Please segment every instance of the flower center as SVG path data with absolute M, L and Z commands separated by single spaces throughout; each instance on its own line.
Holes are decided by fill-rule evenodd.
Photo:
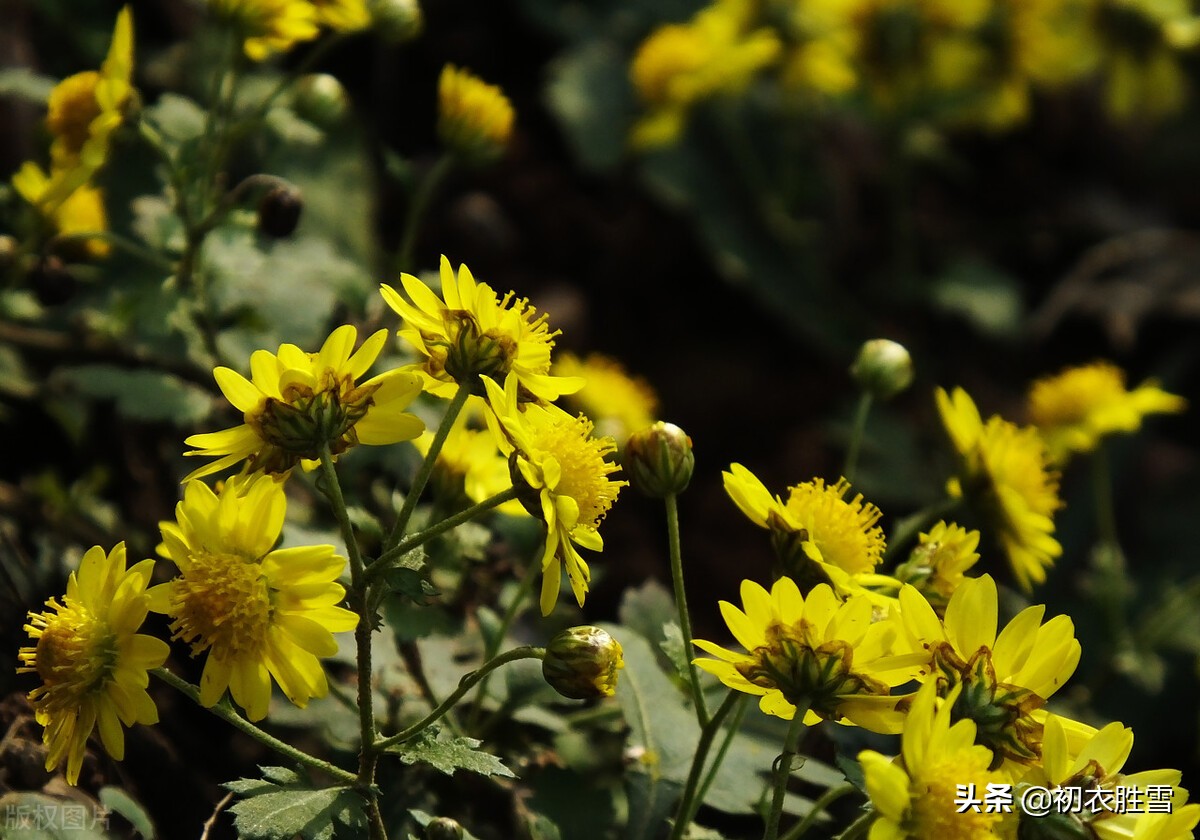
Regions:
M 615 445 L 611 438 L 591 438 L 593 426 L 590 420 L 580 416 L 540 427 L 533 445 L 535 449 L 555 459 L 560 467 L 560 481 L 551 491 L 555 494 L 572 498 L 579 507 L 578 524 L 595 528 L 615 501 L 621 488 L 627 482 L 610 480 L 607 476 L 618 469 L 617 465 L 605 460 L 605 456 L 615 451 Z
M 50 603 L 59 612 L 53 617 L 31 616 L 35 625 L 43 625 L 32 660 L 27 656 L 21 657 L 29 664 L 33 665 L 42 679 L 48 702 L 55 707 L 68 708 L 78 705 L 81 699 L 101 688 L 109 680 L 118 658 L 115 638 L 104 621 L 85 608 L 68 600 L 66 606 Z
M 984 767 L 972 761 L 969 752 L 928 757 L 919 777 L 911 782 L 911 804 L 909 834 L 913 837 L 947 840 L 981 840 L 995 836 L 994 829 L 1001 817 L 1001 813 L 985 813 L 986 806 L 980 804 L 978 813 L 971 807 L 960 813 L 956 800 L 962 801 L 958 786 L 975 783 L 975 797 L 982 799 L 987 789 L 987 783 L 992 780 Z
M 254 467 L 271 472 L 281 472 L 291 468 L 300 458 L 318 459 L 323 445 L 328 445 L 332 454 L 337 455 L 354 446 L 357 441 L 353 427 L 367 412 L 373 404 L 372 395 L 378 386 L 355 386 L 350 375 L 338 376 L 335 370 L 326 369 L 321 375 L 316 388 L 302 382 L 293 382 L 281 385 L 282 400 L 269 398 L 255 411 L 247 414 L 246 420 L 264 441 L 281 451 L 262 453 Z
M 876 524 L 881 517 L 881 512 L 874 504 L 864 502 L 860 494 L 848 501 L 843 498 L 851 487 L 844 478 L 831 486 L 826 486 L 820 478 L 792 487 L 787 504 L 788 511 L 807 528 L 811 540 L 820 552 L 823 561 L 851 573 L 870 573 L 882 559 L 885 541 L 882 529 Z
M 47 126 L 54 135 L 64 139 L 67 147 L 74 154 L 78 154 L 88 138 L 90 124 L 101 112 L 96 97 L 96 87 L 101 75 L 95 71 L 84 71 L 64 79 L 55 89 L 49 104 Z
M 477 395 L 484 395 L 484 390 L 479 376 L 485 375 L 502 382 L 510 369 L 517 350 L 517 343 L 512 336 L 498 330 L 481 331 L 478 322 L 471 313 L 463 310 L 448 310 L 444 316 L 447 320 L 447 341 L 439 342 L 444 347 L 445 357 L 443 364 L 446 373 L 457 382 L 467 386 Z
M 779 690 L 792 705 L 807 704 L 811 710 L 828 719 L 837 719 L 842 716 L 837 710 L 840 697 L 847 695 L 887 695 L 890 689 L 880 681 L 853 672 L 853 647 L 841 640 L 827 641 L 814 648 L 807 639 L 811 634 L 811 626 L 803 620 L 795 627 L 777 623 L 769 627 L 766 634 L 768 643 L 750 652 L 754 660 L 736 665 L 737 670 L 750 682 L 761 687 Z
M 257 655 L 263 648 L 273 609 L 270 588 L 259 563 L 234 554 L 203 552 L 191 555 L 187 571 L 174 582 L 171 596 L 173 620 L 171 627 L 175 637 L 191 644 L 194 656 L 211 647 L 214 655 L 224 658 L 242 655 Z

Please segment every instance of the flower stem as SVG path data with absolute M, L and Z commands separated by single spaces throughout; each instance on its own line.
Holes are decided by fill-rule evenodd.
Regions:
M 411 536 L 390 549 L 368 564 L 367 573 L 368 581 L 373 582 L 390 568 L 391 563 L 426 542 L 515 498 L 517 491 L 512 487 L 481 502 L 440 521 L 434 525 Z
M 735 691 L 737 701 L 733 714 L 733 718 L 726 730 L 726 734 L 700 786 L 693 805 L 693 812 L 686 815 L 686 819 L 690 822 L 695 816 L 694 812 L 704 801 L 709 789 L 714 782 L 718 772 L 739 730 L 747 708 L 748 695 Z
M 855 412 L 851 437 L 848 447 L 842 474 L 848 481 L 853 482 L 862 441 L 865 433 L 866 424 L 873 402 L 872 394 L 868 391 L 864 391 L 860 397 Z
M 47 249 L 53 249 L 56 245 L 93 240 L 107 243 L 136 257 L 151 266 L 169 274 L 175 272 L 175 264 L 165 257 L 134 241 L 111 231 L 91 231 L 56 235 L 47 245 Z
M 517 616 L 522 605 L 531 592 L 539 567 L 539 563 L 531 562 L 521 580 L 518 589 L 514 594 L 504 614 L 493 638 L 486 642 L 484 658 L 490 660 L 497 655 L 499 648 Z M 469 730 L 474 730 L 479 722 L 479 718 L 482 713 L 482 705 L 486 694 L 487 678 L 485 674 L 473 703 L 467 726 Z
M 835 801 L 858 790 L 853 784 L 847 784 L 839 787 L 830 788 L 816 801 L 800 823 L 781 836 L 780 840 L 799 840 L 816 821 L 820 815 L 824 811 Z
M 786 793 L 787 783 L 790 777 L 793 759 L 796 755 L 800 738 L 805 729 L 804 720 L 808 710 L 807 704 L 800 704 L 796 709 L 786 734 L 784 748 L 774 764 L 774 791 L 763 837 L 766 840 L 778 840 L 779 825 Z
M 395 263 L 395 271 L 400 272 L 407 271 L 411 272 L 416 267 L 412 265 L 417 235 L 427 206 L 441 184 L 453 168 L 456 157 L 449 153 L 441 156 L 423 177 L 414 192 L 407 215 Z
M 225 705 L 220 704 L 207 708 L 210 712 L 274 751 L 301 764 L 321 771 L 347 784 L 355 784 L 358 780 L 356 775 L 296 748 L 274 737 L 248 721 L 231 708 Z M 164 667 L 158 667 L 150 672 L 167 684 L 200 705 L 200 690 L 176 675 Z
M 731 690 L 711 718 L 702 728 L 685 786 L 684 792 L 676 813 L 670 840 L 681 840 L 691 822 L 692 815 L 702 801 L 698 794 L 700 779 L 709 750 L 723 720 L 738 702 L 741 696 L 739 692 Z M 720 756 L 713 766 L 719 765 Z
M 381 752 L 387 748 L 411 739 L 449 712 L 457 702 L 477 684 L 484 679 L 494 670 L 510 662 L 525 659 L 543 659 L 546 649 L 532 646 L 521 646 L 510 650 L 491 658 L 478 669 L 467 674 L 462 677 L 456 690 L 426 717 L 409 727 L 396 734 L 374 742 L 373 747 L 375 752 Z
M 855 840 L 866 835 L 867 831 L 876 818 L 876 812 L 872 810 L 862 815 L 838 836 L 837 840 Z
M 390 535 L 385 543 L 385 549 L 390 549 L 395 546 L 403 536 L 420 497 L 436 463 L 437 458 L 454 423 L 470 395 L 467 388 L 459 386 L 445 413 L 410 489 Z
M 684 646 L 684 655 L 688 662 L 688 672 L 693 702 L 699 726 L 703 729 L 708 724 L 708 714 L 699 680 L 698 670 L 691 660 L 693 648 L 691 624 L 687 605 L 682 566 L 677 499 L 676 494 L 670 494 L 665 497 L 668 531 L 670 561 L 675 599 Z

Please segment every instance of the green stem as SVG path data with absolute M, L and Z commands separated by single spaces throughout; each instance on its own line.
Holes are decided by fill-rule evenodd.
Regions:
M 358 780 L 357 776 L 330 763 L 302 751 L 274 737 L 248 721 L 231 708 L 222 703 L 208 708 L 210 712 L 274 751 L 301 764 L 321 771 L 347 784 L 356 784 Z M 201 706 L 199 689 L 163 667 L 152 669 L 151 673 Z
M 838 836 L 837 840 L 857 840 L 857 838 L 865 836 L 868 830 L 876 817 L 875 811 L 869 811 L 861 816 L 846 829 L 842 834 Z
M 419 499 L 434 468 L 439 453 L 454 423 L 470 395 L 469 390 L 460 385 L 449 405 L 436 432 L 424 459 L 406 497 L 391 533 L 385 543 L 385 550 L 395 546 L 403 536 Z
M 504 639 L 520 611 L 522 605 L 531 592 L 539 570 L 539 563 L 531 562 L 521 580 L 518 588 L 509 603 L 494 636 L 486 642 L 484 659 L 489 660 L 495 657 Z M 467 726 L 469 730 L 475 730 L 482 712 L 482 704 L 486 695 L 487 679 L 485 674 L 473 703 Z
M 693 812 L 686 815 L 686 821 L 691 822 L 695 816 L 694 811 L 703 803 L 711 786 L 714 782 L 718 772 L 739 730 L 748 706 L 749 695 L 737 692 L 737 701 L 731 722 L 727 728 L 725 736 L 700 786 L 693 805 Z
M 716 734 L 723 720 L 740 699 L 740 693 L 731 690 L 706 725 L 702 728 L 683 793 L 674 820 L 670 840 L 681 840 L 691 822 L 691 815 L 697 810 L 702 801 L 698 796 L 699 784 L 706 759 Z
M 1110 546 L 1116 551 L 1120 552 L 1112 490 L 1112 472 L 1108 451 L 1101 443 L 1092 454 L 1092 481 L 1096 520 L 1101 542 Z
M 441 184 L 453 169 L 455 161 L 454 155 L 446 152 L 438 159 L 421 180 L 414 192 L 407 215 L 395 263 L 395 271 L 400 272 L 411 272 L 416 267 L 412 265 L 417 236 L 426 209 Z
M 905 549 L 916 539 L 920 532 L 926 529 L 958 508 L 963 501 L 959 498 L 949 497 L 932 504 L 898 522 L 895 530 L 888 540 L 883 559 L 884 564 L 897 562 Z
M 665 499 L 668 529 L 670 561 L 675 599 L 684 647 L 684 654 L 688 662 L 688 672 L 693 702 L 698 722 L 702 729 L 708 722 L 708 714 L 699 680 L 698 670 L 691 660 L 693 651 L 691 622 L 687 605 L 682 566 L 677 499 L 676 494 L 669 494 Z
M 176 267 L 174 263 L 161 255 L 125 237 L 110 231 L 95 231 L 56 235 L 47 244 L 47 248 L 52 249 L 59 244 L 97 240 L 105 242 L 136 257 L 144 262 L 169 274 L 174 272 Z
M 827 789 L 823 795 L 818 798 L 801 822 L 784 834 L 779 840 L 799 840 L 816 821 L 822 812 L 826 810 L 832 803 L 845 796 L 855 792 L 857 788 L 850 783 L 839 787 Z
M 807 704 L 799 704 L 796 709 L 786 734 L 784 747 L 775 764 L 774 793 L 763 836 L 764 840 L 778 840 L 779 825 L 786 793 L 787 784 L 791 774 L 793 759 L 796 755 L 800 738 L 805 729 L 804 721 L 808 708 Z
M 375 752 L 380 752 L 391 746 L 404 742 L 414 737 L 448 713 L 461 698 L 494 670 L 510 662 L 525 659 L 543 659 L 546 649 L 532 646 L 523 646 L 512 649 L 490 659 L 478 669 L 463 676 L 454 692 L 427 716 L 411 726 L 394 735 L 376 741 L 373 745 Z
M 870 392 L 864 391 L 860 397 L 855 412 L 854 423 L 843 470 L 843 475 L 848 481 L 853 482 L 868 416 L 873 403 L 873 398 Z
M 517 492 L 515 488 L 510 488 L 502 492 L 440 521 L 434 525 L 411 536 L 382 554 L 368 565 L 367 572 L 368 581 L 373 582 L 390 568 L 392 563 L 417 547 L 465 522 L 475 519 L 482 514 L 516 498 Z

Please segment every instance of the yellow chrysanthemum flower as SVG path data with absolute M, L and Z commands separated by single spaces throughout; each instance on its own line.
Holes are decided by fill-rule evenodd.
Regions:
M 913 651 L 926 651 L 929 663 L 924 679 L 937 681 L 942 696 L 961 683 L 962 693 L 954 706 L 954 720 L 969 718 L 975 721 L 977 741 L 992 750 L 996 768 L 1003 763 L 1008 770 L 1036 762 L 1041 756 L 1044 704 L 1072 676 L 1082 652 L 1070 617 L 1061 614 L 1043 624 L 1044 605 L 1031 606 L 1020 612 L 997 635 L 998 613 L 997 588 L 991 576 L 965 580 L 951 596 L 943 621 L 916 588 L 904 585 L 899 594 L 901 619 Z
M 371 27 L 372 19 L 366 0 L 311 0 L 316 10 L 316 16 L 319 24 L 337 32 L 353 32 Z
M 1097 362 L 1065 369 L 1058 374 L 1037 380 L 1030 388 L 1027 405 L 1030 421 L 1038 428 L 1053 458 L 1062 463 L 1073 453 L 1095 450 L 1101 438 L 1114 433 L 1137 431 L 1146 415 L 1156 413 L 1174 413 L 1184 411 L 1188 403 L 1182 397 L 1165 392 L 1151 380 L 1130 391 L 1126 389 L 1124 371 L 1109 362 Z
M 582 359 L 572 353 L 562 353 L 552 365 L 551 372 L 555 375 L 572 378 L 582 378 L 586 384 L 578 391 L 566 398 L 568 406 L 587 415 L 595 423 L 598 435 L 613 437 L 621 447 L 631 434 L 654 424 L 658 403 L 657 394 L 643 378 L 630 376 L 617 361 L 603 355 L 593 353 Z
M 1083 836 L 1095 837 L 1099 840 L 1126 840 L 1130 838 L 1162 840 L 1192 840 L 1192 831 L 1200 821 L 1200 804 L 1187 804 L 1188 792 L 1179 786 L 1182 774 L 1176 770 L 1165 769 L 1126 774 L 1120 773 L 1131 751 L 1134 739 L 1132 730 L 1116 721 L 1093 733 L 1080 749 L 1073 749 L 1067 725 L 1074 723 L 1050 714 L 1046 719 L 1042 763 L 1031 769 L 1020 782 L 1069 794 L 1071 802 L 1077 797 L 1080 804 L 1073 814 L 1034 815 L 1020 812 L 1021 836 L 1040 836 L 1038 823 L 1065 820 Z M 1151 812 L 1149 788 L 1169 791 L 1167 812 Z M 1130 789 L 1136 790 L 1136 812 L 1128 793 Z M 1117 798 L 1123 796 L 1125 807 L 1118 807 Z M 1158 807 L 1166 804 L 1159 798 Z
M 500 452 L 493 432 L 487 428 L 483 419 L 484 401 L 477 397 L 471 397 L 454 422 L 439 452 L 431 479 L 435 497 L 452 508 L 463 508 L 486 500 L 512 486 L 508 459 Z M 495 509 L 511 516 L 527 516 L 528 513 L 518 500 L 511 500 L 500 505 Z M 412 442 L 422 456 L 427 455 L 435 434 L 428 430 Z
M 1044 442 L 1035 428 L 1022 428 L 994 414 L 984 423 L 975 404 L 963 389 L 957 387 L 951 396 L 939 388 L 936 393 L 937 405 L 947 432 L 960 457 L 960 475 L 949 482 L 948 489 L 953 496 L 964 496 L 988 520 L 1008 558 L 1019 585 L 1027 592 L 1046 579 L 1046 569 L 1061 552 L 1061 546 L 1054 537 L 1053 515 L 1062 505 L 1058 495 L 1058 473 L 1052 469 Z
M 48 751 L 44 768 L 52 771 L 66 759 L 66 779 L 71 785 L 78 782 L 88 737 L 98 725 L 102 743 L 109 754 L 120 761 L 124 755 L 123 725 L 158 723 L 157 709 L 146 691 L 149 670 L 161 666 L 170 652 L 166 642 L 138 633 L 148 611 L 147 587 L 153 568 L 153 560 L 142 561 L 127 570 L 125 544 L 120 542 L 107 555 L 99 545 L 86 552 L 77 571 L 70 575 L 64 600 L 47 600 L 48 611 L 28 614 L 30 623 L 24 626 L 36 646 L 20 648 L 18 673 L 37 672 L 43 684 L 28 694 L 38 723 L 45 727 L 43 739 Z
M 805 597 L 791 578 L 780 577 L 769 592 L 753 581 L 744 580 L 740 588 L 744 611 L 723 600 L 718 604 L 731 633 L 747 652 L 734 652 L 700 638 L 692 643 L 718 659 L 697 658 L 693 662 L 732 689 L 759 696 L 762 712 L 791 720 L 798 706 L 806 707 L 805 726 L 828 720 L 858 725 L 876 732 L 898 733 L 903 717 L 895 708 L 899 698 L 889 696 L 890 689 L 916 677 L 922 656 L 892 654 L 899 627 L 893 618 L 875 621 L 871 599 L 856 595 L 842 603 L 827 584 L 819 584 Z
M 583 379 L 551 375 L 551 353 L 558 331 L 550 331 L 545 315 L 537 315 L 533 307 L 510 291 L 501 299 L 487 283 L 477 283 L 467 266 L 461 265 L 456 276 L 445 255 L 440 262 L 441 299 L 419 279 L 409 274 L 400 274 L 406 297 L 384 283 L 380 290 L 387 304 L 403 318 L 407 326 L 397 333 L 427 359 L 417 370 L 424 380 L 426 390 L 440 397 L 451 398 L 459 385 L 482 397 L 484 392 L 479 376 L 486 375 L 501 381 L 512 371 L 518 377 L 522 399 L 553 401 L 584 386 Z
M 468 71 L 446 64 L 439 79 L 437 129 L 439 138 L 451 150 L 469 161 L 486 162 L 502 155 L 507 148 L 511 137 L 514 115 L 513 105 L 498 86 L 488 84 Z
M 717 0 L 685 24 L 670 24 L 657 29 L 640 45 L 630 67 L 630 76 L 639 98 L 649 110 L 633 128 L 631 143 L 634 148 L 646 149 L 670 145 L 680 137 L 689 110 L 698 102 L 719 95 L 743 93 L 760 71 L 777 60 L 781 47 L 778 37 L 768 28 L 750 29 L 755 13 L 754 5 L 746 0 Z
M 885 537 L 878 523 L 882 512 L 858 494 L 847 501 L 850 484 L 843 478 L 829 486 L 821 478 L 791 486 L 786 504 L 778 497 L 771 494 L 756 476 L 743 466 L 735 463 L 723 475 L 726 492 L 742 512 L 754 523 L 770 531 L 773 545 L 785 572 L 806 589 L 819 582 L 838 583 L 831 575 L 830 567 L 843 573 L 836 578 L 872 573 L 881 560 L 885 546 Z
M 980 555 L 976 551 L 980 538 L 979 531 L 965 529 L 956 524 L 940 521 L 928 532 L 919 534 L 919 543 L 907 560 L 896 568 L 894 576 L 898 581 L 915 586 L 939 612 L 943 612 L 950 598 L 964 579 L 964 573 L 978 561 Z
M 198 448 L 184 454 L 218 458 L 187 475 L 185 481 L 217 472 L 246 459 L 247 469 L 284 474 L 298 463 L 311 470 L 319 460 L 322 446 L 328 446 L 334 457 L 357 444 L 385 445 L 415 438 L 423 429 L 422 420 L 404 410 L 420 392 L 420 379 L 414 374 L 400 370 L 387 371 L 357 385 L 355 381 L 371 367 L 387 341 L 387 330 L 377 331 L 352 353 L 358 331 L 348 324 L 334 330 L 317 353 L 308 353 L 291 344 L 282 344 L 276 354 L 260 349 L 250 356 L 251 380 L 224 366 L 214 369 L 214 379 L 230 403 L 244 413 L 245 424 L 218 432 L 190 436 L 185 442 Z
M 901 756 L 895 761 L 870 749 L 857 754 L 864 772 L 866 791 L 878 815 L 869 832 L 869 840 L 986 840 L 996 837 L 1002 814 L 968 810 L 962 813 L 957 805 L 959 786 L 974 785 L 978 796 L 982 796 L 990 784 L 1004 784 L 1005 778 L 989 769 L 993 753 L 977 743 L 974 721 L 963 719 L 952 723 L 952 709 L 959 696 L 960 686 L 955 686 L 945 700 L 939 703 L 935 686 L 927 683 L 917 694 L 905 722 L 901 738 Z
M 47 202 L 47 197 L 55 187 L 53 179 L 45 175 L 36 165 L 27 162 L 13 178 L 13 184 L 19 194 L 42 212 L 45 222 L 60 236 L 103 233 L 108 230 L 107 218 L 102 191 L 93 185 L 85 183 L 71 191 L 64 200 L 57 202 Z M 82 249 L 87 256 L 93 258 L 104 258 L 112 251 L 109 243 L 99 238 L 90 238 L 83 241 Z
M 780 79 L 785 88 L 793 93 L 827 96 L 840 96 L 850 93 L 858 83 L 858 70 L 855 64 L 856 35 L 853 16 L 856 0 L 784 0 L 767 4 L 768 13 L 776 19 L 784 47 L 784 54 L 781 64 Z
M 261 61 L 276 53 L 285 52 L 298 43 L 316 38 L 319 33 L 317 7 L 308 0 L 208 0 L 209 8 L 215 16 L 236 28 L 243 38 L 243 49 L 246 56 L 254 61 Z
M 337 605 L 346 593 L 337 580 L 347 564 L 331 545 L 272 549 L 281 534 L 286 511 L 286 499 L 281 485 L 267 475 L 228 480 L 218 495 L 199 480 L 186 483 L 183 500 L 176 507 L 176 522 L 160 522 L 163 541 L 157 552 L 179 568 L 179 577 L 150 589 L 150 608 L 171 617 L 174 637 L 191 645 L 193 656 L 208 652 L 200 683 L 200 703 L 209 708 L 218 702 L 227 688 L 250 720 L 260 720 L 267 714 L 273 678 L 291 701 L 301 707 L 327 693 L 327 679 L 318 657 L 332 656 L 338 649 L 332 633 L 353 630 L 358 615 Z
M 605 458 L 617 449 L 611 438 L 594 438 L 592 424 L 585 416 L 574 417 L 553 405 L 526 404 L 523 411 L 518 400 L 518 374 L 510 372 L 502 389 L 488 377 L 483 378 L 490 406 L 499 427 L 498 443 L 510 456 L 512 482 L 520 492 L 518 497 L 529 513 L 545 522 L 547 534 L 541 563 L 543 572 L 540 606 L 544 616 L 550 613 L 557 599 L 564 565 L 578 605 L 583 605 L 591 574 L 576 545 L 598 552 L 604 548 L 598 526 L 627 482 L 608 478 L 618 467 Z

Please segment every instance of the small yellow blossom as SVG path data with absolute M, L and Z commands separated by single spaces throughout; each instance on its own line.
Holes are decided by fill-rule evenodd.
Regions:
M 1027 592 L 1046 579 L 1046 569 L 1061 552 L 1061 546 L 1054 537 L 1053 515 L 1062 505 L 1058 493 L 1059 474 L 1052 469 L 1045 444 L 1036 429 L 1019 427 L 995 414 L 984 423 L 974 402 L 964 390 L 956 388 L 951 396 L 939 388 L 936 393 L 937 404 L 945 428 L 960 458 L 960 474 L 949 482 L 948 489 L 953 496 L 964 496 L 988 520 L 1008 558 L 1019 585 Z
M 1039 379 L 1031 386 L 1028 397 L 1028 413 L 1031 421 L 1040 431 L 1052 456 L 1059 462 L 1065 461 L 1071 453 L 1092 451 L 1102 438 L 1111 434 L 1139 430 L 1143 416 L 1155 413 L 1175 413 L 1183 411 L 1187 404 L 1183 398 L 1163 391 L 1151 380 L 1130 391 L 1126 389 L 1124 371 L 1111 363 L 1096 362 L 1091 364 L 1066 369 L 1056 375 Z
M 864 772 L 866 790 L 878 816 L 871 828 L 868 840 L 984 840 L 1001 836 L 996 832 L 1001 816 L 999 812 L 960 810 L 960 786 L 974 785 L 979 797 L 989 790 L 989 785 L 1006 783 L 1005 777 L 989 769 L 993 754 L 984 746 L 976 744 L 976 728 L 973 721 L 965 718 L 952 723 L 952 709 L 958 699 L 961 686 L 955 686 L 944 701 L 938 700 L 935 686 L 930 682 L 917 693 L 905 722 L 901 738 L 901 755 L 895 762 L 874 750 L 861 751 L 858 756 Z
M 355 383 L 373 364 L 387 340 L 387 330 L 379 330 L 352 353 L 358 332 L 351 325 L 336 328 L 317 353 L 306 353 L 293 344 L 282 344 L 276 354 L 260 349 L 250 357 L 251 380 L 225 366 L 214 369 L 215 380 L 230 403 L 244 413 L 245 424 L 218 432 L 194 435 L 185 442 L 197 448 L 184 454 L 217 458 L 192 472 L 183 481 L 215 473 L 246 459 L 248 469 L 284 474 L 300 462 L 308 469 L 314 468 L 325 445 L 334 457 L 357 444 L 385 445 L 415 438 L 423 430 L 423 422 L 404 410 L 421 390 L 417 375 L 399 370 L 386 371 L 360 384 Z
M 860 493 L 846 500 L 851 485 L 843 478 L 829 486 L 821 478 L 791 486 L 786 504 L 778 497 L 771 494 L 756 476 L 743 466 L 735 463 L 723 475 L 726 492 L 742 512 L 756 524 L 770 531 L 773 545 L 786 573 L 807 590 L 815 582 L 837 582 L 830 577 L 830 567 L 843 573 L 840 577 L 872 573 L 881 561 L 885 545 L 884 531 L 877 524 L 882 514 L 876 506 L 864 500 Z
M 775 4 L 784 51 L 780 73 L 781 83 L 792 93 L 831 97 L 842 96 L 852 92 L 858 82 L 858 69 L 855 62 L 855 50 L 858 42 L 852 13 L 857 0 L 825 0 L 821 2 L 806 2 L 802 0 L 785 0 Z
M 232 25 L 242 37 L 244 54 L 253 61 L 261 61 L 276 53 L 285 52 L 300 42 L 311 40 L 319 35 L 317 7 L 309 0 L 208 0 L 209 7 L 215 17 Z
M 12 180 L 19 194 L 31 204 L 42 211 L 45 221 L 57 235 L 65 237 L 84 234 L 102 234 L 108 231 L 107 217 L 102 190 L 88 183 L 84 183 L 73 190 L 61 202 L 51 203 L 45 199 L 55 184 L 35 165 L 27 162 Z M 93 258 L 104 258 L 112 251 L 109 243 L 98 237 L 89 237 L 82 242 L 82 249 L 87 256 Z
M 43 683 L 28 694 L 38 723 L 45 727 L 43 738 L 48 751 L 44 767 L 50 772 L 66 760 L 66 779 L 72 785 L 78 782 L 88 738 L 97 726 L 106 751 L 117 760 L 124 758 L 124 726 L 158 723 L 157 709 L 147 692 L 148 670 L 162 666 L 170 650 L 164 641 L 138 633 L 150 607 L 146 589 L 153 569 L 153 560 L 145 560 L 127 569 L 124 542 L 106 554 L 99 545 L 86 552 L 77 572 L 71 573 L 63 601 L 47 600 L 48 611 L 28 614 L 30 623 L 24 626 L 36 646 L 20 648 L 21 672 L 37 672 Z
M 414 275 L 400 275 L 406 297 L 385 283 L 380 290 L 387 304 L 404 319 L 406 326 L 397 333 L 426 359 L 417 369 L 425 384 L 425 389 L 436 396 L 450 399 L 461 385 L 480 397 L 485 393 L 479 376 L 488 375 L 501 382 L 511 371 L 517 375 L 522 400 L 554 401 L 563 395 L 576 392 L 585 384 L 581 378 L 559 376 L 551 374 L 551 353 L 558 331 L 550 331 L 545 315 L 538 315 L 525 299 L 517 299 L 512 291 L 500 298 L 489 285 L 476 281 L 467 266 L 460 266 L 457 277 L 445 255 L 440 261 L 441 299 Z
M 160 522 L 163 541 L 157 552 L 179 568 L 179 577 L 149 590 L 151 610 L 171 616 L 173 636 L 191 645 L 193 656 L 208 652 L 200 683 L 200 702 L 208 708 L 216 704 L 227 689 L 252 721 L 266 716 L 273 678 L 291 701 L 302 708 L 313 698 L 325 696 L 329 686 L 318 657 L 332 656 L 338 649 L 332 633 L 353 630 L 358 615 L 337 605 L 346 593 L 337 581 L 347 562 L 329 545 L 273 549 L 282 530 L 287 505 L 282 487 L 268 475 L 228 480 L 218 495 L 198 480 L 186 483 L 183 500 L 176 507 L 176 522 Z
M 601 354 L 591 354 L 582 359 L 572 353 L 562 353 L 553 364 L 551 370 L 557 376 L 582 378 L 585 382 L 583 387 L 565 400 L 569 407 L 585 414 L 595 423 L 598 435 L 613 437 L 621 447 L 633 432 L 640 431 L 654 423 L 658 400 L 653 388 L 642 378 L 630 376 L 617 361 Z
M 939 613 L 943 611 L 951 596 L 964 579 L 964 573 L 978 561 L 980 555 L 976 551 L 981 536 L 978 531 L 968 530 L 956 524 L 940 521 L 928 532 L 919 534 L 919 544 L 911 553 L 909 559 L 896 568 L 894 575 L 900 582 L 912 584 L 925 596 Z
M 1041 757 L 1045 702 L 1072 676 L 1082 654 L 1071 619 L 1063 614 L 1043 623 L 1044 605 L 1031 606 L 1020 612 L 998 633 L 998 596 L 994 580 L 988 575 L 963 581 L 951 597 L 943 621 L 916 588 L 904 585 L 899 594 L 901 619 L 913 651 L 925 651 L 929 664 L 921 679 L 936 681 L 941 695 L 946 697 L 954 686 L 963 685 L 962 693 L 954 706 L 955 719 L 970 718 L 976 722 L 976 740 L 994 752 L 993 766 L 1011 770 L 1036 763 Z
M 718 677 L 729 688 L 759 696 L 762 712 L 791 720 L 798 706 L 807 709 L 803 723 L 813 725 L 824 719 L 853 724 L 878 732 L 898 733 L 903 716 L 895 708 L 899 698 L 888 695 L 891 688 L 914 679 L 922 657 L 909 654 L 892 655 L 898 627 L 893 617 L 874 622 L 872 603 L 864 596 L 854 596 L 842 603 L 827 584 L 819 584 L 805 597 L 791 578 L 783 577 L 774 582 L 770 593 L 754 581 L 744 580 L 740 588 L 744 611 L 728 602 L 720 602 L 720 610 L 735 639 L 744 647 L 745 653 L 732 651 L 700 638 L 692 643 L 717 659 L 697 658 L 693 664 Z
M 316 10 L 316 16 L 319 24 L 337 32 L 352 32 L 371 27 L 372 19 L 366 0 L 311 0 Z
M 698 102 L 719 95 L 738 94 L 745 90 L 761 70 L 777 60 L 781 47 L 778 37 L 768 28 L 750 29 L 755 12 L 753 3 L 743 0 L 718 0 L 703 9 L 688 23 L 666 25 L 653 32 L 639 47 L 630 67 L 630 76 L 639 97 L 649 111 L 634 127 L 631 142 L 634 148 L 645 149 L 670 145 L 680 137 L 689 111 Z
M 583 605 L 591 574 L 575 545 L 597 552 L 604 548 L 598 526 L 627 482 L 608 478 L 618 467 L 606 458 L 617 448 L 611 438 L 593 438 L 591 422 L 584 416 L 574 417 L 553 405 L 527 404 L 522 411 L 518 398 L 518 375 L 510 372 L 503 389 L 487 376 L 483 378 L 490 406 L 498 426 L 500 447 L 510 454 L 511 478 L 527 511 L 545 523 L 546 535 L 541 564 L 544 573 L 539 606 L 545 616 L 552 611 L 560 589 L 563 566 L 578 604 Z
M 440 139 L 453 152 L 472 162 L 486 162 L 502 155 L 507 148 L 511 137 L 514 115 L 513 105 L 498 86 L 488 84 L 469 72 L 449 64 L 444 67 L 439 79 L 437 132 Z

